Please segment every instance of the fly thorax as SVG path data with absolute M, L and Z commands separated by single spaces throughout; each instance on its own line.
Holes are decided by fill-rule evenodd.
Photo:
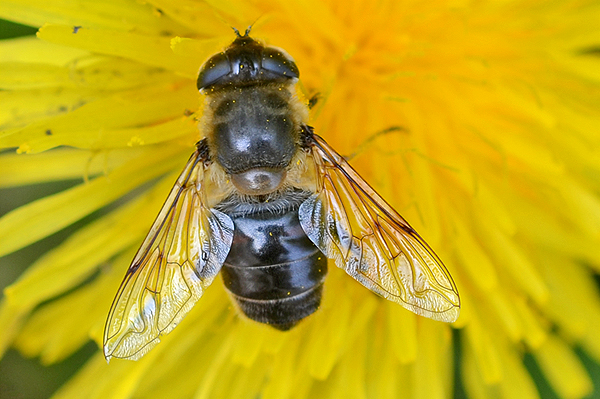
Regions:
M 245 90 L 232 89 L 215 98 L 213 106 L 211 141 L 215 154 L 214 158 L 232 178 L 232 182 L 240 192 L 250 195 L 263 195 L 276 190 L 281 186 L 286 176 L 286 170 L 297 150 L 297 140 L 299 128 L 293 116 L 293 111 L 290 105 L 290 91 L 283 89 L 279 91 L 280 85 L 270 85 L 243 89 Z

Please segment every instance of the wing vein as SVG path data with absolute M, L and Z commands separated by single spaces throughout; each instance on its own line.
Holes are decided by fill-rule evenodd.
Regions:
M 460 300 L 454 281 L 440 259 L 408 223 L 336 152 L 320 136 L 313 135 L 307 140 L 317 172 L 317 193 L 302 205 L 299 214 L 305 232 L 324 254 L 335 261 L 337 265 L 370 290 L 418 314 L 438 320 L 452 322 L 459 316 Z M 345 232 L 350 235 L 350 244 L 343 243 L 343 234 L 334 235 L 330 232 Z M 327 234 L 320 233 L 322 225 L 326 226 Z M 339 249 L 349 248 L 344 252 Z
M 170 332 L 190 310 L 219 271 L 230 248 L 233 237 L 233 224 L 227 216 L 205 206 L 202 196 L 204 171 L 207 166 L 208 153 L 201 150 L 201 141 L 196 152 L 191 156 L 168 196 L 128 270 L 118 290 L 108 315 L 104 335 L 104 354 L 109 361 L 111 357 L 138 359 L 160 341 L 160 335 Z M 200 270 L 196 270 L 196 259 L 191 258 L 202 252 L 202 248 L 210 245 L 213 225 L 221 226 L 218 233 L 220 237 L 214 252 L 210 251 L 204 263 L 211 266 Z

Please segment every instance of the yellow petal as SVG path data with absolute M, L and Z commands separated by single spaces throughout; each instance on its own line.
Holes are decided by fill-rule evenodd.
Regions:
M 477 361 L 474 355 L 474 351 L 472 349 L 463 347 L 462 356 L 461 373 L 463 377 L 463 381 L 467 392 L 468 398 L 473 399 L 484 399 L 497 398 L 500 396 L 497 389 L 493 385 L 491 386 L 487 384 L 483 377 Z
M 308 339 L 305 345 L 312 349 L 304 354 L 310 357 L 309 366 L 309 372 L 312 377 L 321 380 L 327 378 L 340 356 L 340 350 L 345 341 L 348 330 L 351 320 L 351 306 L 348 293 L 341 285 L 340 278 L 347 278 L 342 272 L 329 270 L 328 277 L 326 283 L 325 290 L 330 289 L 326 286 L 333 286 L 332 291 L 336 293 L 336 299 L 325 296 L 322 303 L 322 308 L 325 309 L 335 306 L 336 312 L 330 313 L 325 318 L 323 314 L 314 315 L 311 325 L 311 331 Z
M 411 160 L 409 174 L 412 170 L 414 196 L 412 199 L 415 204 L 417 213 L 411 218 L 413 224 L 419 229 L 419 221 L 422 221 L 423 227 L 427 228 L 426 234 L 423 232 L 425 240 L 433 245 L 440 242 L 441 234 L 441 226 L 440 209 L 437 204 L 436 181 L 434 180 L 432 170 L 435 166 L 431 164 L 430 160 L 426 159 L 414 154 Z M 410 144 L 416 148 L 423 148 L 425 145 L 425 137 L 421 134 L 415 134 L 410 137 L 411 141 Z M 405 184 L 395 184 L 396 191 L 395 196 L 402 196 Z M 416 129 L 419 129 L 418 124 Z
M 46 23 L 69 25 L 73 31 L 73 26 L 80 26 L 128 31 L 135 30 L 150 34 L 159 35 L 164 32 L 181 30 L 181 26 L 155 12 L 151 6 L 134 1 L 111 2 L 88 0 L 78 0 L 77 6 L 67 0 L 54 1 L 50 3 L 39 0 L 4 0 L 0 11 L 0 17 L 28 25 L 41 26 Z
M 73 353 L 88 341 L 91 327 L 97 320 L 104 318 L 111 303 L 109 297 L 105 295 L 108 289 L 112 289 L 122 279 L 122 273 L 105 273 L 91 283 L 76 291 L 64 297 L 45 305 L 34 313 L 28 320 L 16 341 L 15 346 L 24 354 L 29 357 L 39 356 L 42 363 L 48 365 L 62 360 Z M 81 306 L 73 307 L 73 303 L 95 303 L 92 307 Z M 128 256 L 133 256 L 133 252 L 128 250 Z
M 561 340 L 552 336 L 539 348 L 534 353 L 537 361 L 549 382 L 561 398 L 568 399 L 576 399 L 581 398 L 589 394 L 593 390 L 593 385 L 584 366 L 569 346 Z
M 194 396 L 194 399 L 207 399 L 212 397 L 211 392 L 216 380 L 218 380 L 221 370 L 229 359 L 229 355 L 233 344 L 233 334 L 229 333 L 223 340 L 218 343 L 218 349 L 214 355 L 207 362 L 209 366 L 207 371 L 200 382 L 198 390 Z
M 510 399 L 514 398 L 533 399 L 539 398 L 537 388 L 527 370 L 524 366 L 519 353 L 507 341 L 496 340 L 494 343 L 498 349 L 499 358 L 502 369 L 503 378 L 495 383 L 490 383 L 484 380 L 483 376 L 477 366 L 477 363 L 473 356 L 472 351 L 468 349 L 463 352 L 464 356 L 463 373 L 465 385 L 469 398 L 477 399 L 502 398 Z
M 456 247 L 457 255 L 461 261 L 464 268 L 473 282 L 484 292 L 488 292 L 497 286 L 497 275 L 493 264 L 487 253 L 483 249 L 480 244 L 475 238 L 462 220 L 458 216 L 452 219 L 456 229 Z
M 179 55 L 174 53 L 170 47 L 170 38 L 163 36 L 153 36 L 136 33 L 123 32 L 111 30 L 82 28 L 74 35 L 72 26 L 46 24 L 38 32 L 38 37 L 49 42 L 102 54 L 122 57 L 127 59 L 173 71 L 181 75 L 192 79 L 197 77 L 199 66 L 196 59 L 192 56 Z
M 131 89 L 142 86 L 159 86 L 178 80 L 173 74 L 155 67 L 147 66 L 131 61 L 109 57 L 88 57 L 84 60 L 61 67 L 39 63 L 19 64 L 17 69 L 11 64 L 0 67 L 8 70 L 0 74 L 0 87 L 15 89 L 0 91 L 0 102 L 7 105 L 0 110 L 0 127 L 4 130 L 23 126 L 39 120 L 72 111 L 101 97 L 110 96 L 110 91 Z M 198 108 L 195 103 L 191 109 Z M 29 73 L 22 74 L 23 70 Z
M 26 90 L 12 90 L 0 91 L 0 101 L 8 106 L 0 108 L 0 128 L 4 132 L 0 133 L 0 137 L 3 137 L 6 131 L 15 130 L 33 122 L 69 112 L 86 103 L 95 100 L 98 96 L 98 92 L 83 90 L 76 90 L 67 88 L 59 89 L 53 88 L 45 88 Z
M 236 332 L 237 336 L 234 342 L 234 346 L 232 352 L 232 361 L 245 367 L 249 367 L 254 364 L 259 355 L 264 344 L 266 336 L 265 333 L 266 328 L 252 321 L 243 319 L 238 322 Z
M 522 360 L 517 354 L 515 350 L 507 346 L 504 350 L 499 351 L 503 365 L 503 369 L 504 377 L 500 385 L 500 389 L 503 398 L 536 399 L 540 398 L 536 385 L 528 371 L 524 366 Z
M 388 354 L 390 341 L 394 335 L 394 331 L 390 329 L 384 332 L 384 328 L 375 328 L 373 339 L 370 343 L 371 349 L 368 350 L 367 357 L 368 358 L 366 371 L 367 387 L 367 396 L 371 398 L 395 398 L 398 394 L 397 387 L 403 386 L 402 390 L 404 399 L 408 397 L 408 385 L 399 385 L 399 374 L 401 374 L 403 368 L 395 357 Z
M 177 80 L 173 73 L 153 66 L 144 65 L 134 61 L 109 56 L 93 55 L 86 55 L 60 65 L 54 65 L 50 63 L 13 61 L 0 63 L 0 87 L 7 89 L 29 89 L 55 87 L 75 89 L 82 93 L 90 93 L 94 89 L 98 90 L 95 94 L 104 95 L 113 90 L 120 90 L 142 86 L 149 86 Z M 62 94 L 61 90 L 54 89 L 53 94 L 57 97 Z
M 558 208 L 563 207 L 566 213 L 570 215 L 571 219 L 574 223 L 583 233 L 592 237 L 596 237 L 600 238 L 600 200 L 595 193 L 585 188 L 573 179 L 569 178 L 559 183 L 554 183 L 560 184 L 561 200 L 557 205 Z
M 163 123 L 136 128 L 114 129 L 86 131 L 80 131 L 75 135 L 69 132 L 53 134 L 49 137 L 42 137 L 36 141 L 34 140 L 28 143 L 31 152 L 35 152 L 49 148 L 53 148 L 59 145 L 93 149 L 101 148 L 132 147 L 154 144 L 173 140 L 179 137 L 190 137 L 189 143 L 193 142 L 198 133 L 197 123 L 194 119 L 187 117 L 179 117 L 179 118 Z
M 293 397 L 295 393 L 293 384 L 297 370 L 297 353 L 300 349 L 300 340 L 297 339 L 290 342 L 286 347 L 285 353 L 275 357 L 273 361 L 272 370 L 269 381 L 264 388 L 262 397 L 266 399 L 283 399 Z
M 573 338 L 580 338 L 593 331 L 593 327 L 600 319 L 600 299 L 597 293 L 597 287 L 591 277 L 591 272 L 578 262 L 557 255 L 553 256 L 545 255 L 539 260 L 544 263 L 543 272 L 549 287 L 551 294 L 549 301 L 545 304 L 543 311 L 557 324 L 562 328 Z
M 34 242 L 67 226 L 95 210 L 111 202 L 139 185 L 168 171 L 174 169 L 178 165 L 182 165 L 181 149 L 175 146 L 157 148 L 149 147 L 143 157 L 137 158 L 125 164 L 109 175 L 96 178 L 90 182 L 38 200 L 16 209 L 0 218 L 0 241 L 3 243 L 0 254 L 6 254 Z
M 244 368 L 233 368 L 234 377 L 230 381 L 225 387 L 227 392 L 222 397 L 238 398 L 243 399 L 254 399 L 261 396 L 261 390 L 267 377 L 268 368 L 264 367 L 253 367 L 248 369 Z M 260 364 L 264 364 L 272 359 L 267 359 Z
M 514 303 L 522 324 L 523 325 L 524 337 L 525 342 L 529 345 L 529 347 L 534 349 L 539 347 L 545 340 L 547 338 L 549 327 L 547 322 L 541 318 L 540 314 L 535 314 L 533 309 L 530 307 L 525 298 L 515 298 Z
M 516 343 L 522 338 L 523 332 L 523 327 L 514 307 L 512 303 L 513 298 L 503 290 L 498 290 L 488 297 L 489 304 L 494 313 L 493 314 L 486 314 L 481 317 L 488 319 L 493 319 L 500 323 L 509 339 Z M 485 323 L 488 325 L 492 325 L 492 323 Z
M 117 399 L 124 399 L 130 397 L 138 386 L 143 375 L 152 364 L 157 352 L 150 352 L 142 361 L 136 362 L 112 362 L 109 366 L 106 362 L 102 354 L 98 352 L 74 376 L 53 395 L 52 399 L 65 399 L 81 397 L 81 393 L 85 391 L 87 399 L 97 399 L 110 397 Z
M 337 367 L 339 372 L 337 380 L 338 384 L 338 389 L 333 385 L 333 392 L 338 392 L 342 397 L 352 399 L 366 399 L 366 369 L 365 371 L 366 361 L 367 341 L 364 336 L 352 342 L 352 349 L 347 351 Z
M 494 189 L 490 188 L 483 182 L 478 182 L 477 187 L 476 200 L 481 203 L 484 213 L 495 220 L 496 224 L 504 234 L 512 236 L 516 233 L 516 226 L 509 211 L 496 194 Z
M 345 27 L 341 20 L 335 16 L 335 11 L 326 4 L 317 0 L 310 0 L 308 1 L 295 3 L 283 1 L 278 2 L 272 9 L 279 7 L 289 15 L 294 15 L 294 18 L 290 19 L 289 23 L 295 25 L 295 29 L 287 26 L 287 29 L 292 29 L 298 32 L 312 32 L 304 35 L 308 36 L 312 36 L 318 33 L 320 37 L 325 38 L 332 43 L 332 47 L 346 47 L 346 42 L 342 39 L 345 35 L 341 33 L 346 31 Z M 217 0 L 211 0 L 211 4 L 217 3 Z M 224 3 L 221 7 L 225 11 Z
M 418 351 L 418 346 L 416 322 L 417 316 L 412 313 L 407 311 L 396 304 L 386 303 L 385 306 L 388 311 L 386 316 L 388 323 L 390 344 L 401 364 L 413 363 L 417 359 Z
M 473 318 L 470 324 L 464 328 L 466 338 L 464 342 L 463 349 L 472 356 L 477 365 L 477 367 L 485 384 L 494 384 L 500 382 L 503 377 L 502 369 L 498 352 L 500 349 L 494 342 L 489 332 L 485 330 L 483 326 L 477 319 Z
M 0 147 L 20 147 L 19 152 L 39 152 L 61 145 L 75 144 L 87 148 L 108 148 L 127 145 L 137 134 L 155 136 L 160 132 L 161 127 L 155 128 L 151 125 L 175 118 L 179 118 L 188 110 L 196 109 L 198 98 L 195 90 L 185 84 L 178 87 L 170 87 L 165 92 L 165 87 L 154 87 L 137 89 L 107 97 L 84 105 L 70 113 L 34 123 L 20 129 L 13 129 L 0 133 Z M 193 121 L 186 122 L 182 119 L 179 126 L 172 126 L 181 129 L 182 125 L 186 127 L 186 132 L 190 131 Z M 119 137 L 123 132 L 117 129 L 137 127 L 144 126 L 146 128 L 133 128 L 126 137 Z M 176 136 L 180 131 L 170 132 L 171 137 Z
M 434 322 L 427 319 L 421 318 L 418 323 L 418 331 L 420 344 L 420 351 L 414 366 L 414 393 L 413 397 L 419 399 L 433 399 L 437 398 L 442 399 L 446 397 L 453 377 L 452 368 L 452 345 L 451 332 L 448 326 L 441 323 Z
M 36 64 L 44 64 L 62 67 L 77 59 L 82 59 L 90 55 L 87 51 L 50 43 L 42 41 L 35 37 L 20 37 L 22 38 L 6 39 L 0 41 L 0 62 L 9 62 L 25 64 L 29 63 Z
M 179 392 L 185 392 L 184 396 L 191 397 L 200 386 L 200 379 L 210 367 L 210 360 L 215 356 L 223 336 L 232 331 L 234 326 L 232 314 L 228 309 L 230 305 L 229 301 L 222 286 L 222 281 L 215 281 L 178 327 L 168 335 L 161 338 L 161 343 L 151 352 L 160 351 L 159 361 L 162 367 L 152 367 L 146 371 L 143 377 L 146 382 L 138 387 L 139 397 L 150 398 L 166 398 L 173 394 L 172 387 L 173 376 L 169 371 L 178 370 L 177 375 L 179 380 L 177 388 Z M 110 363 L 122 363 L 117 360 Z M 184 368 L 180 365 L 190 365 Z M 117 286 L 113 289 L 116 293 Z M 259 369 L 264 372 L 264 368 Z
M 378 308 L 384 300 L 367 290 L 361 285 L 351 280 L 352 285 L 352 295 L 349 299 L 351 306 L 351 313 L 346 335 L 343 339 L 344 350 L 351 350 L 352 344 L 355 340 L 360 340 L 364 339 L 364 334 L 368 327 L 374 322 L 373 318 Z M 348 283 L 348 276 L 337 270 L 342 276 L 342 284 Z M 332 298 L 332 300 L 339 301 L 339 298 Z
M 519 231 L 535 243 L 548 248 L 553 248 L 556 252 L 589 262 L 590 266 L 600 265 L 600 251 L 597 250 L 598 246 L 596 238 L 583 235 L 577 231 L 570 230 L 568 226 L 564 226 L 554 214 L 543 211 L 540 207 L 523 200 L 512 197 L 506 197 L 507 202 L 515 216 L 515 221 L 518 225 Z M 564 233 L 568 230 L 568 234 Z
M 176 1 L 164 0 L 150 0 L 148 2 L 174 21 L 203 36 L 223 35 L 227 35 L 231 36 L 232 32 L 230 25 L 226 23 L 218 18 L 207 18 L 208 15 L 216 15 L 218 11 L 207 2 L 199 2 L 192 0 L 180 0 Z M 241 17 L 236 8 L 236 17 Z
M 545 283 L 536 267 L 517 244 L 500 229 L 483 218 L 481 222 L 482 226 L 481 231 L 485 238 L 486 245 L 494 254 L 500 270 L 506 273 L 527 293 L 540 305 L 547 301 L 549 293 Z
M 581 344 L 592 358 L 597 362 L 600 362 L 600 340 L 598 340 L 598 331 L 600 331 L 600 319 L 597 315 L 593 315 L 590 319 L 589 323 L 589 327 L 584 336 L 580 340 Z
M 55 65 L 12 62 L 4 62 L 0 64 L 0 87 L 4 89 L 29 88 L 46 87 L 51 83 L 59 84 L 68 81 L 68 77 L 65 73 L 65 69 Z
M 174 178 L 169 176 L 148 195 L 131 202 L 87 225 L 72 235 L 64 242 L 44 255 L 38 260 L 13 284 L 5 289 L 5 294 L 10 304 L 25 310 L 30 309 L 42 302 L 70 289 L 80 283 L 94 271 L 99 264 L 108 260 L 112 257 L 130 246 L 140 242 L 151 224 L 153 218 L 163 200 L 161 193 L 167 193 L 169 188 L 172 184 Z
M 0 170 L 11 172 L 0 174 L 0 188 L 25 185 L 44 182 L 76 179 L 87 180 L 102 173 L 107 174 L 120 165 L 133 158 L 140 156 L 141 149 L 119 149 L 97 152 L 67 148 L 61 148 L 38 154 L 3 154 L 0 158 Z
M 122 362 L 108 366 L 103 356 L 99 352 L 94 356 L 64 385 L 53 395 L 52 399 L 69 399 L 78 397 L 83 392 L 87 392 L 88 399 L 99 398 L 103 389 L 108 391 L 107 386 L 111 384 L 109 377 L 115 379 L 119 376 L 124 376 L 127 369 L 132 366 Z M 118 398 L 119 396 L 113 394 L 112 398 Z M 103 375 L 101 379 L 98 378 L 99 375 Z M 93 392 L 89 389 L 93 386 Z
M 181 57 L 185 57 L 189 66 L 190 70 L 195 69 L 196 76 L 200 68 L 205 61 L 216 52 L 226 48 L 231 42 L 231 38 L 230 34 L 225 36 L 220 36 L 214 39 L 205 39 L 201 40 L 188 38 L 175 37 L 169 42 L 173 53 Z
M 3 356 L 6 350 L 12 342 L 19 332 L 26 319 L 28 312 L 24 312 L 22 309 L 12 306 L 7 301 L 5 297 L 0 300 L 0 321 L 3 328 L 2 332 L 0 335 L 0 356 Z

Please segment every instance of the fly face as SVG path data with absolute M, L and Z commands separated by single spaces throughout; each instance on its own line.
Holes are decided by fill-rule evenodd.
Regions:
M 210 58 L 201 68 L 197 82 L 198 89 L 207 94 L 225 88 L 240 88 L 260 84 L 283 83 L 295 83 L 294 79 L 299 78 L 299 71 L 293 59 L 282 50 L 271 47 L 266 47 L 251 38 L 247 34 L 243 36 L 238 36 L 228 48 Z

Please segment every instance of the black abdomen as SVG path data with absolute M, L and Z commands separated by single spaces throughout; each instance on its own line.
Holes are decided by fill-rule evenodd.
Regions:
M 244 313 L 253 320 L 271 325 L 282 330 L 290 329 L 302 319 L 316 311 L 320 304 L 323 282 L 327 272 L 327 260 L 308 238 L 300 225 L 297 212 L 299 205 L 287 203 L 285 212 L 264 211 L 258 206 L 250 212 L 238 213 L 227 212 L 226 206 L 223 211 L 229 214 L 235 224 L 233 243 L 229 254 L 222 268 L 222 275 L 225 285 Z

